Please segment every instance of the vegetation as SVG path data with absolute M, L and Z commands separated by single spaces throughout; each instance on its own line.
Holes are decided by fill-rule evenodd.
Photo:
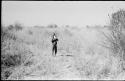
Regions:
M 22 76 L 27 77 L 27 75 L 31 77 L 34 76 L 39 76 L 43 78 L 45 76 L 59 77 L 67 76 L 68 75 L 80 76 L 80 79 L 90 79 L 94 80 L 107 79 L 119 79 L 124 76 L 125 64 L 125 10 L 120 9 L 122 10 L 116 11 L 118 12 L 113 13 L 110 22 L 110 26 L 105 26 L 104 28 L 101 27 L 100 30 L 92 30 L 94 29 L 98 29 L 100 26 L 96 26 L 92 28 L 91 27 L 85 28 L 81 28 L 81 29 L 73 27 L 63 27 L 62 30 L 58 30 L 58 26 L 56 24 L 50 25 L 46 27 L 42 27 L 38 26 L 38 27 L 27 28 L 23 29 L 22 25 L 19 24 L 11 25 L 7 27 L 2 27 L 1 34 L 1 42 L 2 46 L 1 51 L 1 70 L 2 68 L 1 75 L 1 79 L 4 80 L 9 79 L 7 80 L 14 79 L 20 79 Z M 52 57 L 51 54 L 51 36 L 56 29 L 56 31 L 57 35 L 60 39 L 58 43 L 58 52 L 57 57 Z M 97 31 L 103 30 L 107 27 L 109 32 L 108 34 L 104 32 L 103 35 L 105 36 L 106 40 L 100 39 L 100 32 L 98 33 Z M 104 47 L 100 46 L 97 43 L 101 41 L 99 40 L 104 40 Z M 75 75 L 75 73 L 78 73 L 78 75 Z M 120 78 L 118 77 L 116 76 L 120 76 Z M 99 34 L 98 36 L 96 35 Z
M 125 10 L 121 9 L 120 10 L 112 14 L 110 21 L 110 25 L 109 28 L 110 34 L 106 35 L 107 34 L 104 34 L 107 39 L 106 41 L 107 41 L 109 45 L 108 48 L 110 48 L 113 53 L 112 52 L 113 56 L 114 56 L 119 58 L 122 63 L 122 68 L 125 69 L 125 62 L 124 64 L 125 60 Z
M 28 56 L 26 55 L 29 55 L 29 50 L 26 50 L 26 49 L 25 45 L 21 42 L 19 40 L 17 36 L 16 38 L 16 34 L 15 36 L 13 29 L 14 30 L 15 27 L 16 31 L 21 29 L 22 31 L 22 27 L 20 27 L 16 25 L 14 26 L 11 25 L 7 27 L 2 27 L 1 30 L 2 28 L 1 33 L 1 70 L 2 68 L 1 75 L 1 79 L 3 80 L 8 78 L 13 72 L 15 68 L 20 66 L 24 63 Z

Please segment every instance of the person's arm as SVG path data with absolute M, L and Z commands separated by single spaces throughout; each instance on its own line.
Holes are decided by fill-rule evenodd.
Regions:
M 58 37 L 56 40 L 58 41 Z
M 52 43 L 56 40 L 52 39 Z
M 52 39 L 52 43 L 56 41 L 58 41 L 57 37 L 56 39 Z
M 56 39 L 52 39 L 52 43 L 56 41 Z

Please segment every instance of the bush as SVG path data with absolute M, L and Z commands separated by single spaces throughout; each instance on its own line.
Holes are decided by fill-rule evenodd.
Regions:
M 2 28 L 1 33 L 2 37 L 1 35 L 1 41 L 2 39 L 1 44 L 1 67 L 2 65 L 1 70 L 2 68 L 1 75 L 1 79 L 6 79 L 12 74 L 12 70 L 17 67 L 23 64 L 24 62 L 25 64 L 25 62 L 30 55 L 31 53 L 28 51 L 23 43 L 24 42 L 22 42 L 18 40 L 16 39 L 18 39 L 15 35 L 13 31 L 12 31 L 7 28 Z
M 48 28 L 55 28 L 59 27 L 55 24 L 52 24 L 48 25 Z
M 21 24 L 17 23 L 13 24 L 15 25 L 9 25 L 7 28 L 6 26 L 6 30 L 11 31 L 15 30 L 16 31 L 22 30 L 23 28 Z
M 18 31 L 23 29 L 22 25 L 18 23 L 15 24 L 15 29 Z
M 108 49 L 109 47 L 112 51 L 115 57 L 119 57 L 120 59 L 123 63 L 122 62 L 123 66 L 124 66 L 125 58 L 125 32 L 124 34 L 125 30 L 125 10 L 121 9 L 120 10 L 112 14 L 110 21 L 110 25 L 109 28 L 110 34 L 104 34 L 107 39 L 109 45 Z M 124 68 L 125 68 L 125 67 L 122 67 Z

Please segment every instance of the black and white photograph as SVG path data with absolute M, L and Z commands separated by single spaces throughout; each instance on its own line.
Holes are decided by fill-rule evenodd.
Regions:
M 125 1 L 1 1 L 2 5 L 1 12 L 1 80 L 125 80 Z

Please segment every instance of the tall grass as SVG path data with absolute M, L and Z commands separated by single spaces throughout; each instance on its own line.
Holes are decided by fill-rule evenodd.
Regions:
M 13 72 L 15 68 L 25 63 L 26 60 L 29 56 L 26 55 L 30 55 L 30 51 L 26 49 L 26 47 L 23 43 L 19 41 L 18 37 L 15 35 L 13 30 L 14 30 L 15 27 L 17 32 L 19 29 L 20 31 L 20 28 L 19 28 L 16 26 L 11 25 L 7 27 L 2 27 L 1 34 L 1 70 L 2 68 L 1 75 L 1 79 L 4 80 L 8 78 Z M 22 27 L 21 29 L 22 30 Z

